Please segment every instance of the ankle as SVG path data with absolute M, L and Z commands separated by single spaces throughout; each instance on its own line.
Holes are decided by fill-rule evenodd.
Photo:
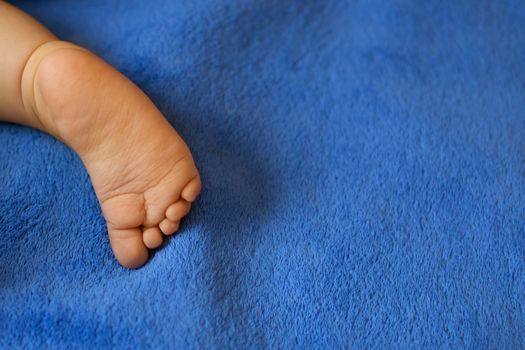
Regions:
M 36 79 L 40 65 L 53 52 L 63 49 L 86 50 L 71 43 L 57 40 L 58 41 L 49 41 L 36 48 L 25 65 L 21 81 L 21 92 L 23 104 L 27 115 L 33 120 L 38 128 L 60 139 L 61 139 L 56 126 L 41 96 Z

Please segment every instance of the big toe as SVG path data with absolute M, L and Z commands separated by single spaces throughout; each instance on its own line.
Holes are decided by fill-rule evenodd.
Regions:
M 138 228 L 126 229 L 108 228 L 109 238 L 114 255 L 121 265 L 128 268 L 138 268 L 145 264 L 148 259 L 148 250 L 144 243 L 143 238 L 142 229 Z

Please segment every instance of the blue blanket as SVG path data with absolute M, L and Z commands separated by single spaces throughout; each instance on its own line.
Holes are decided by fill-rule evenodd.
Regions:
M 203 174 L 204 191 L 179 233 L 158 250 L 146 266 L 136 271 L 121 268 L 112 256 L 100 208 L 82 163 L 70 149 L 48 135 L 16 125 L 0 124 L 0 347 L 103 348 L 412 348 L 525 348 L 525 3 L 521 1 L 303 1 L 299 0 L 187 1 L 75 1 L 14 1 L 62 38 L 86 46 L 125 73 L 145 91 L 187 141 Z

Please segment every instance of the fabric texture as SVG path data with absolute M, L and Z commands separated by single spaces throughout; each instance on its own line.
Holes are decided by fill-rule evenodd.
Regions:
M 48 135 L 20 126 L 0 123 L 0 348 L 300 348 L 431 348 L 514 349 L 525 348 L 525 1 L 302 1 L 298 0 L 194 1 L 148 0 L 52 1 L 12 1 L 41 21 L 59 37 L 87 47 L 122 71 L 148 94 L 191 147 L 203 179 L 203 193 L 177 235 L 155 253 L 148 264 L 137 271 L 122 269 L 112 256 L 101 211 L 83 164 L 71 150 Z

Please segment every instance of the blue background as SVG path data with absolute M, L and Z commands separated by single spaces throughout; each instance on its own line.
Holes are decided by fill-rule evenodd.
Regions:
M 63 348 L 79 347 L 234 348 L 525 348 L 525 1 L 301 1 L 297 0 L 195 1 L 56 1 L 13 1 L 33 15 L 60 37 L 93 50 L 136 82 L 153 100 L 190 145 L 203 176 L 204 190 L 178 235 L 169 240 L 142 270 L 123 270 L 112 257 L 101 212 L 83 164 L 70 149 L 47 135 L 19 126 L 0 123 L 0 347 L 25 346 Z

